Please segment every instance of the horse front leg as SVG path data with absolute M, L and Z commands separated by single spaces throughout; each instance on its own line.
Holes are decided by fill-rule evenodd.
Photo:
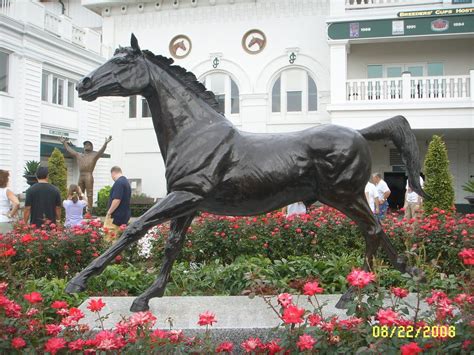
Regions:
M 66 293 L 76 293 L 85 290 L 87 281 L 92 276 L 101 273 L 106 267 L 121 251 L 144 236 L 150 228 L 174 218 L 184 216 L 194 212 L 203 198 L 193 193 L 185 191 L 173 191 L 144 214 L 131 224 L 130 224 L 120 237 L 111 247 L 100 256 L 93 261 L 82 271 L 71 280 L 66 287 Z
M 171 220 L 170 233 L 166 243 L 163 262 L 160 273 L 156 281 L 148 289 L 135 299 L 130 309 L 133 312 L 145 311 L 149 309 L 149 300 L 154 297 L 162 297 L 164 293 L 172 268 L 174 262 L 182 249 L 185 239 L 186 232 L 192 221 L 195 215 L 193 212 L 192 214 L 174 219 Z

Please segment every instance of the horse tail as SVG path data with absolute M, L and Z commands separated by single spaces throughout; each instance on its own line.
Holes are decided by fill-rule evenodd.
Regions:
M 423 190 L 420 184 L 420 174 L 421 168 L 418 145 L 414 134 L 407 120 L 404 116 L 399 115 L 383 121 L 358 131 L 364 138 L 371 141 L 390 138 L 400 153 L 403 161 L 407 169 L 409 185 L 417 194 L 425 198 L 429 197 Z

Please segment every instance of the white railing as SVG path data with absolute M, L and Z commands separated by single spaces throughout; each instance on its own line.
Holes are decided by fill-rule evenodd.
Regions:
M 350 80 L 346 82 L 346 101 L 381 101 L 404 100 L 434 100 L 470 98 L 472 94 L 471 91 L 471 75 L 413 77 L 409 74 L 405 74 L 401 77 L 397 78 L 385 78 L 354 80 Z
M 51 12 L 46 10 L 45 12 L 44 23 L 45 30 L 46 30 L 58 36 L 60 36 L 61 17 Z
M 359 9 L 371 7 L 386 7 L 401 6 L 420 5 L 436 4 L 444 2 L 442 0 L 384 0 L 345 0 L 346 9 Z
M 86 31 L 83 29 L 74 25 L 72 27 L 72 41 L 73 43 L 83 47 L 85 47 L 85 44 L 84 39 L 86 35 Z
M 13 11 L 14 4 L 14 0 L 0 0 L 0 14 L 8 16 L 11 16 L 11 14 Z
M 464 98 L 471 97 L 472 93 L 470 93 L 470 77 L 467 75 L 464 76 L 460 75 L 458 76 L 450 76 L 446 77 L 442 76 L 422 77 L 412 77 L 410 81 L 410 99 L 425 99 Z

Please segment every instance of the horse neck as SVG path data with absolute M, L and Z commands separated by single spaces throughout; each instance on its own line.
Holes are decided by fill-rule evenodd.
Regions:
M 151 111 L 153 123 L 162 155 L 166 163 L 166 154 L 176 137 L 182 132 L 186 133 L 196 129 L 201 129 L 216 123 L 217 120 L 226 120 L 206 103 L 195 94 L 167 72 L 156 65 L 150 64 L 151 73 L 151 90 L 149 94 L 145 95 Z

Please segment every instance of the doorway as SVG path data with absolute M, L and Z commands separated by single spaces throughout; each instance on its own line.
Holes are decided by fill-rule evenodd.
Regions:
M 391 191 L 388 201 L 390 209 L 395 210 L 403 209 L 405 196 L 407 178 L 404 172 L 384 172 L 384 179 L 388 186 Z

